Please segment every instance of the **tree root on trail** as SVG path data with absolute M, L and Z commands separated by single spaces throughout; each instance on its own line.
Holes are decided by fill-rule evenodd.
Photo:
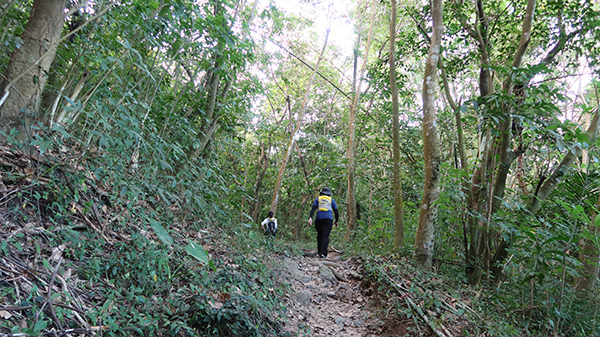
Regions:
M 325 265 L 329 267 L 337 268 L 341 268 L 342 267 L 340 264 L 330 261 L 309 261 L 308 263 L 311 265 L 316 266 Z
M 337 249 L 332 245 L 331 245 L 328 247 L 332 250 L 331 251 L 341 254 L 343 254 L 343 250 L 339 250 Z
M 339 272 L 334 268 L 341 268 L 341 265 L 334 262 L 328 261 L 317 261 L 319 262 L 313 261 L 309 261 L 309 264 L 315 266 L 324 266 L 329 267 L 329 268 L 337 279 L 344 282 L 347 282 L 347 279 Z

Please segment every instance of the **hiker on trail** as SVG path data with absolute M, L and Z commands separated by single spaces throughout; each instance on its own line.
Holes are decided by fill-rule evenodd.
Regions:
M 269 211 L 268 214 L 267 218 L 265 218 L 261 224 L 263 231 L 266 236 L 271 235 L 274 237 L 278 229 L 277 220 L 273 215 L 274 215 L 272 211 Z
M 317 241 L 318 247 L 317 256 L 321 258 L 327 257 L 329 240 L 329 236 L 332 229 L 333 225 L 337 226 L 338 224 L 339 215 L 336 202 L 332 197 L 332 191 L 327 187 L 323 187 L 320 192 L 318 198 L 314 200 L 308 221 L 311 226 L 313 222 L 312 217 L 315 211 L 317 211 L 315 222 L 315 228 L 317 232 Z M 335 213 L 335 224 L 333 216 Z

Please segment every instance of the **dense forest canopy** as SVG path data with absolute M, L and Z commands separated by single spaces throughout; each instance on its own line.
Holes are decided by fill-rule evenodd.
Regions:
M 598 292 L 600 179 L 597 150 L 600 50 L 600 3 L 591 0 L 447 1 L 297 1 L 216 1 L 7 0 L 0 3 L 0 145 L 69 166 L 76 185 L 108 192 L 104 203 L 127 210 L 129 219 L 135 219 L 167 241 L 175 226 L 189 221 L 221 224 L 240 235 L 255 236 L 256 224 L 271 210 L 277 215 L 283 240 L 305 240 L 313 235 L 306 222 L 312 202 L 322 186 L 331 187 L 341 211 L 343 228 L 332 234 L 347 247 L 372 254 L 394 253 L 408 258 L 422 270 L 448 274 L 472 286 L 494 286 L 506 308 L 530 313 L 521 329 L 559 335 L 598 335 Z M 19 218 L 22 205 L 44 203 L 45 210 L 33 215 L 57 224 L 66 222 L 81 197 L 76 187 L 56 185 L 54 194 L 41 197 L 33 189 L 21 191 L 27 202 L 10 203 L 11 198 L 0 197 L 0 202 L 11 217 Z M 3 168 L 0 193 L 9 193 L 13 179 Z M 37 166 L 37 179 L 53 169 Z

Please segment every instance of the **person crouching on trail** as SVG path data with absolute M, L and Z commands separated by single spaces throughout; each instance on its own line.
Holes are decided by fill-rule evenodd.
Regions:
M 338 224 L 339 215 L 336 202 L 332 197 L 332 191 L 327 187 L 323 187 L 318 198 L 314 200 L 310 213 L 308 223 L 312 226 L 312 217 L 315 211 L 317 211 L 315 223 L 315 228 L 317 232 L 317 239 L 318 249 L 317 256 L 321 258 L 327 257 L 329 240 L 330 233 L 334 224 L 334 220 L 333 216 L 335 213 L 335 226 L 339 225 Z
M 277 219 L 272 216 L 274 215 L 272 211 L 269 211 L 268 214 L 267 218 L 265 218 L 261 224 L 262 228 L 264 232 L 265 236 L 271 235 L 274 237 L 277 231 L 278 227 L 277 223 Z

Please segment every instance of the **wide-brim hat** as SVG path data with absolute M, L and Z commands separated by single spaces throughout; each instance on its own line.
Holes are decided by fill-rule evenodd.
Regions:
M 320 194 L 330 196 L 332 195 L 332 193 L 330 189 L 331 188 L 325 187 L 324 186 L 321 190 Z

